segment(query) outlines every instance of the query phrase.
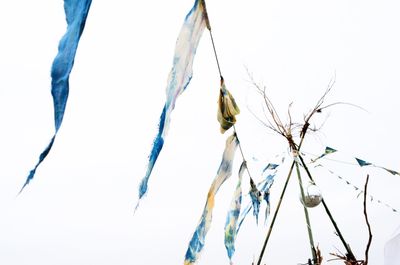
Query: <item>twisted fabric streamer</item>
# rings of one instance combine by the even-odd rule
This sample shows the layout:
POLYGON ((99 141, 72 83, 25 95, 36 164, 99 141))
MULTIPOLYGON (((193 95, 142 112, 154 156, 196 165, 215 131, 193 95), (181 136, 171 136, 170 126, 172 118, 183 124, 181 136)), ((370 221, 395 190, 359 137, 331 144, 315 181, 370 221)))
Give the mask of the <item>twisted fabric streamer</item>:
POLYGON ((55 126, 55 132, 48 145, 40 155, 39 160, 35 166, 30 172, 25 182, 20 191, 21 192, 29 183, 33 179, 38 167, 50 152, 63 119, 69 92, 69 79, 70 73, 73 67, 76 52, 80 38, 83 32, 92 0, 64 0, 64 8, 66 16, 67 26, 67 31, 60 41, 58 48, 58 53, 53 62, 51 70, 52 86, 51 91, 53 99, 55 126))
POLYGON ((236 122, 236 118, 235 116, 239 114, 240 110, 235 101, 235 100, 225 85, 224 79, 221 77, 221 81, 220 93, 218 102, 218 106, 217 119, 219 121, 220 125, 220 132, 223 133, 232 127, 236 122))
POLYGON ((163 147, 165 138, 168 132, 171 117, 171 113, 175 107, 175 104, 178 97, 187 87, 192 77, 192 67, 197 47, 205 27, 209 27, 205 4, 204 0, 196 0, 192 8, 187 15, 177 40, 175 50, 173 61, 173 65, 168 80, 168 84, 166 90, 166 102, 163 108, 160 118, 158 133, 154 140, 152 149, 149 157, 149 161, 146 174, 140 183, 139 192, 139 200, 136 209, 137 209, 140 200, 148 190, 148 182, 152 171, 158 157, 163 147))
POLYGON ((190 265, 195 264, 204 246, 205 242, 205 238, 208 231, 210 227, 212 219, 212 213, 214 206, 215 200, 215 196, 217 192, 223 183, 231 176, 232 172, 232 165, 234 157, 235 152, 238 146, 239 142, 235 134, 234 134, 226 140, 226 144, 221 163, 216 176, 210 187, 204 209, 198 225, 194 233, 190 242, 186 253, 185 258, 184 265, 190 265))
POLYGON ((238 224, 238 220, 241 208, 242 194, 242 190, 241 186, 243 173, 245 172, 246 166, 246 162, 242 162, 239 172, 238 176, 239 176, 238 182, 235 190, 233 196, 231 203, 230 208, 227 215, 225 227, 225 235, 224 239, 225 245, 229 259, 232 260, 233 255, 235 251, 235 244, 237 233, 238 224))

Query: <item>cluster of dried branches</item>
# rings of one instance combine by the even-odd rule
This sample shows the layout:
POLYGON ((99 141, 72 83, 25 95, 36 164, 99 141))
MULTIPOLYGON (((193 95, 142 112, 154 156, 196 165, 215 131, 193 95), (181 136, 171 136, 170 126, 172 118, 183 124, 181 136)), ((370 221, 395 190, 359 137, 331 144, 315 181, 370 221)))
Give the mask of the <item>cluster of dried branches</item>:
MULTIPOLYGON (((255 82, 252 74, 248 72, 251 84, 255 86, 258 92, 262 97, 265 103, 263 108, 265 119, 261 119, 254 115, 261 123, 274 132, 282 136, 286 139, 293 154, 297 162, 293 161, 292 169, 295 163, 301 164, 306 171, 311 181, 314 182, 312 177, 300 153, 300 149, 304 139, 308 131, 317 131, 321 128, 310 128, 310 121, 316 113, 320 113, 325 109, 338 104, 345 104, 359 107, 349 103, 340 102, 324 105, 325 100, 335 83, 335 76, 331 79, 325 91, 310 112, 305 115, 303 123, 297 123, 293 121, 290 109, 292 104, 289 104, 287 115, 288 122, 284 123, 278 114, 272 102, 268 96, 265 86, 261 86, 255 82), (299 144, 293 139, 300 136, 299 144)), ((337 225, 323 199, 322 200, 323 205, 336 230, 336 232, 340 238, 347 252, 345 255, 341 254, 329 253, 336 258, 327 261, 336 260, 342 260, 347 265, 368 265, 368 253, 372 238, 371 228, 368 219, 366 208, 366 198, 368 181, 369 175, 365 185, 364 200, 364 214, 369 233, 369 238, 365 254, 365 260, 357 260, 352 252, 350 247, 343 238, 337 225)), ((257 265, 261 265, 261 261, 278 211, 289 179, 291 174, 291 169, 276 210, 260 255, 257 265)), ((309 230, 311 246, 313 254, 313 260, 309 259, 307 265, 318 265, 322 264, 322 257, 320 249, 314 246, 311 232, 309 230)))

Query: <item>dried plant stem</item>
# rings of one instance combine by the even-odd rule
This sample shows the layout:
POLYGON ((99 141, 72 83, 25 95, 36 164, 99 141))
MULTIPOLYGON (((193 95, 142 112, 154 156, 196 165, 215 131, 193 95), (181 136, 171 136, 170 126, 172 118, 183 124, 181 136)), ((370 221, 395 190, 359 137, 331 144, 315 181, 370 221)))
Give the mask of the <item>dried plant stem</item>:
POLYGON ((364 264, 367 265, 368 263, 368 256, 369 250, 372 240, 372 236, 371 227, 368 219, 366 202, 367 194, 367 187, 369 179, 369 174, 367 174, 366 183, 365 182, 364 193, 364 204, 363 202, 364 208, 364 214, 367 226, 368 226, 369 238, 365 252, 365 260, 364 264))
MULTIPOLYGON (((347 252, 347 257, 349 260, 353 260, 355 261, 356 259, 350 247, 350 246, 345 240, 341 232, 326 203, 324 199, 322 197, 322 201, 321 201, 328 216, 334 227, 336 232, 345 248, 347 252)), ((299 156, 298 156, 300 160, 302 165, 311 181, 315 183, 309 170, 301 155, 299 153, 299 156)))
MULTIPOLYGON (((314 242, 312 230, 307 207, 304 205, 303 205, 305 216, 310 244, 313 260, 313 264, 316 264, 317 260, 317 254, 314 242)), ((301 194, 302 200, 304 204, 305 201, 305 195, 301 177, 301 175, 298 162, 295 161, 296 170, 298 178, 301 194)))

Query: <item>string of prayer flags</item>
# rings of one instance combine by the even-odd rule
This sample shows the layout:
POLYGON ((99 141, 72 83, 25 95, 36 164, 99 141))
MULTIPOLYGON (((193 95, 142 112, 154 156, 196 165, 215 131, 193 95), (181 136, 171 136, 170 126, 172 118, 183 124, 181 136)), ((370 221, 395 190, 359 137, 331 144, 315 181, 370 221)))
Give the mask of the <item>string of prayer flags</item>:
POLYGON ((235 152, 239 144, 239 143, 235 133, 226 140, 226 144, 222 160, 220 165, 216 176, 210 187, 205 205, 198 225, 194 233, 190 242, 186 253, 185 258, 184 265, 190 265, 195 264, 204 246, 205 242, 205 238, 210 227, 212 219, 212 213, 214 206, 215 200, 215 196, 217 192, 223 183, 231 176, 232 172, 232 166, 235 152))
MULTIPOLYGON (((158 157, 163 147, 166 135, 167 135, 170 123, 171 113, 175 107, 176 100, 183 92, 189 84, 193 74, 192 67, 197 48, 201 37, 205 27, 209 27, 209 23, 204 0, 195 0, 194 5, 187 15, 185 19, 176 43, 172 69, 169 75, 166 91, 166 102, 163 108, 160 118, 158 133, 153 143, 152 149, 149 156, 149 161, 146 173, 140 184, 139 191, 139 202, 147 191, 148 187, 148 182, 152 171, 158 157)), ((138 201, 136 208, 138 207, 139 203, 138 201)))
MULTIPOLYGON (((331 175, 335 176, 339 179, 341 180, 347 185, 351 186, 355 191, 359 192, 357 196, 357 197, 364 193, 364 190, 358 187, 352 183, 347 179, 337 174, 333 171, 325 167, 321 164, 319 164, 315 167, 321 167, 327 170, 331 175)), ((379 204, 383 205, 388 208, 392 211, 396 213, 400 212, 399 211, 388 204, 379 199, 374 198, 372 195, 368 195, 369 199, 372 201, 374 201, 379 204)))
POLYGON ((359 166, 362 167, 367 166, 371 166, 383 169, 390 173, 390 174, 395 175, 399 175, 400 177, 400 173, 394 170, 393 170, 380 166, 374 164, 363 160, 358 158, 355 158, 359 166))
POLYGON ((224 79, 221 76, 221 84, 219 97, 218 104, 217 120, 219 121, 220 125, 220 129, 221 133, 225 133, 225 131, 229 130, 236 122, 236 118, 235 116, 239 114, 240 110, 235 101, 235 100, 231 94, 227 89, 225 85, 224 79))
POLYGON ((241 208, 242 194, 242 190, 241 186, 243 174, 246 168, 246 162, 242 162, 239 172, 239 177, 237 185, 235 190, 233 196, 226 220, 225 229, 225 235, 224 239, 225 245, 229 259, 232 260, 233 255, 235 251, 235 244, 237 233, 238 224, 238 220, 241 208))
MULTIPOLYGON (((354 157, 357 163, 360 167, 370 166, 379 168, 383 169, 393 175, 399 175, 400 177, 400 173, 397 171, 380 166, 376 165, 372 163, 356 157, 354 157)), ((337 150, 327 146, 325 149, 325 152, 316 158, 311 160, 311 163, 313 163, 329 154, 331 154, 337 152, 337 150)))
POLYGON ((40 155, 37 163, 30 172, 20 192, 25 188, 34 177, 35 174, 38 167, 47 156, 49 153, 53 145, 59 129, 62 123, 69 93, 69 79, 70 73, 73 67, 76 52, 80 38, 83 32, 92 0, 64 0, 64 9, 66 17, 67 27, 66 33, 59 42, 58 53, 53 62, 51 70, 51 91, 53 99, 55 127, 55 132, 48 145, 40 155))

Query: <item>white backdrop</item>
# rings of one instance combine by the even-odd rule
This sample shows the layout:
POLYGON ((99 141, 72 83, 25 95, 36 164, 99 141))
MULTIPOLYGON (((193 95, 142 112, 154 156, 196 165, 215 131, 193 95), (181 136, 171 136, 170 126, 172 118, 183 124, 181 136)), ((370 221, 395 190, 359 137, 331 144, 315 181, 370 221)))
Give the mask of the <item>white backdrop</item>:
MULTIPOLYGON (((42 1, 14 0, 0 3, 0 258, 0 265, 71 265, 182 264, 187 245, 198 222, 209 186, 217 171, 227 135, 220 135, 216 115, 219 80, 208 32, 203 35, 194 64, 194 76, 188 89, 178 100, 167 139, 150 180, 149 192, 134 217, 138 185, 146 170, 147 160, 165 98, 166 80, 171 67, 175 42, 184 18, 194 1, 93 1, 70 79, 70 94, 63 123, 51 153, 39 168, 35 178, 20 196, 16 196, 27 175, 54 132, 53 109, 50 91, 50 68, 66 26, 62 1, 42 1)), ((364 107, 367 112, 344 105, 330 109, 314 122, 318 125, 327 117, 326 125, 307 139, 303 150, 318 155, 327 145, 342 151, 338 160, 351 161, 353 156, 399 171, 398 112, 400 74, 399 2, 395 1, 328 1, 305 0, 259 1, 207 1, 208 11, 225 81, 243 111, 238 117, 237 129, 246 157, 257 157, 261 164, 249 163, 256 176, 258 168, 286 150, 286 142, 263 127, 248 111, 247 106, 257 113, 261 103, 244 69, 249 68, 256 80, 268 87, 270 97, 284 116, 291 101, 293 114, 299 122, 323 93, 330 79, 336 74, 336 83, 326 102, 345 101, 364 107)), ((298 184, 292 179, 264 259, 267 264, 304 264, 310 255, 303 213, 298 198, 298 184)), ((363 258, 368 236, 362 213, 362 201, 355 190, 321 169, 314 176, 356 257, 363 258)), ((398 188, 400 178, 381 170, 328 161, 331 169, 361 187, 368 172, 371 176, 369 190, 371 195, 399 209, 398 188)), ((222 238, 225 216, 236 181, 235 173, 217 195, 213 222, 199 264, 229 264, 222 238)), ((370 264, 383 264, 383 246, 400 222, 399 217, 384 206, 373 202, 368 207, 374 237, 370 253, 370 264)), ((249 219, 244 224, 238 240, 234 264, 249 264, 258 256, 266 228, 249 219)), ((319 245, 326 260, 331 259, 330 252, 344 251, 321 207, 310 211, 315 240, 319 245)), ((272 212, 275 208, 287 170, 283 166, 271 191, 272 212)), ((237 153, 236 172, 240 160, 237 153)))

